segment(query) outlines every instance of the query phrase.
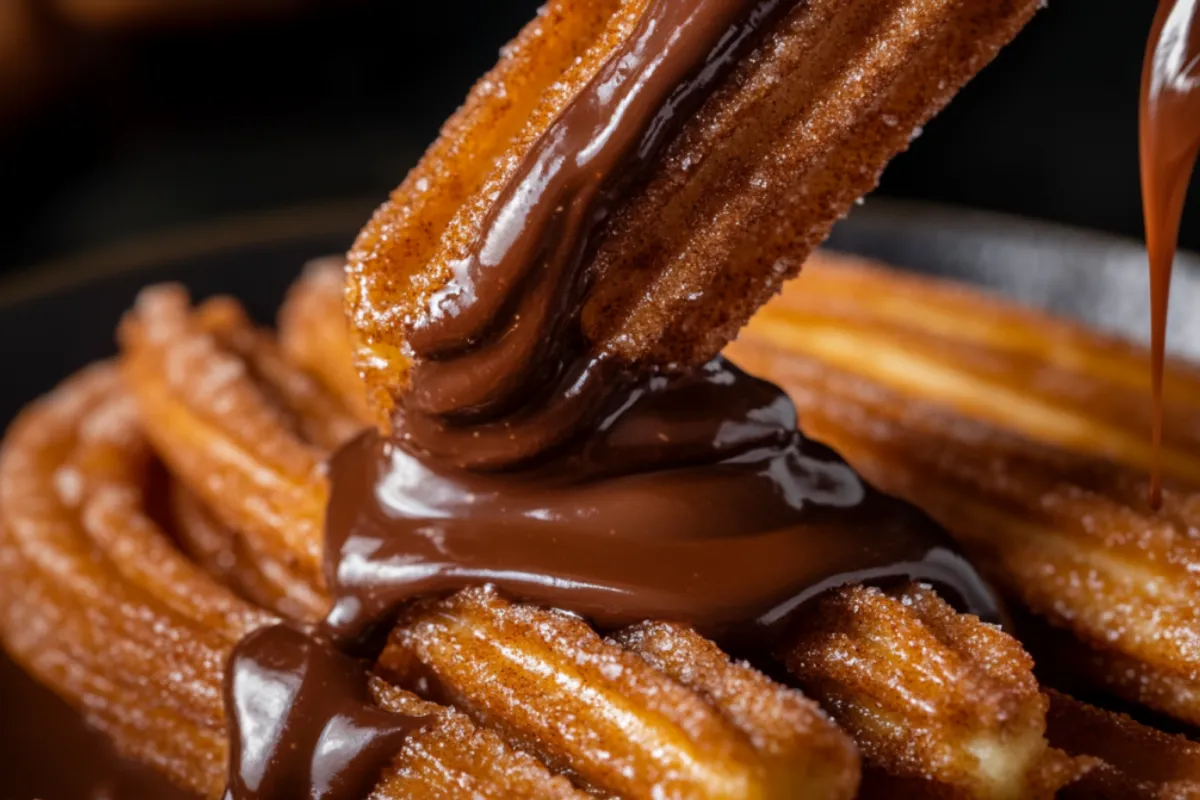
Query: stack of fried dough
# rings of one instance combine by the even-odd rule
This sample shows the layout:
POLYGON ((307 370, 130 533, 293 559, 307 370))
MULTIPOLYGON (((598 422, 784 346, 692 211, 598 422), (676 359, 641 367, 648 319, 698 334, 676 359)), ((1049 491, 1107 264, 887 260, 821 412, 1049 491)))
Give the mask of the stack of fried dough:
MULTIPOLYGON (((193 305, 180 287, 148 288, 120 326, 120 357, 71 378, 16 419, 0 452, 0 639, 18 663, 77 707, 124 751, 208 798, 222 794, 228 750, 221 678, 232 647, 248 632, 277 621, 316 622, 330 604, 321 565, 328 454, 369 424, 384 425, 409 376, 405 332, 477 237, 486 211, 527 150, 636 26, 648 0, 554 0, 516 40, 354 246, 349 262, 310 266, 281 310, 277 333, 257 327, 228 297, 193 305)), ((687 626, 658 620, 603 634, 566 612, 512 603, 485 586, 415 603, 402 613, 372 669, 372 693, 382 708, 431 717, 394 756, 372 792, 374 798, 840 798, 882 796, 975 798, 1182 796, 1196 789, 1200 751, 1188 741, 1042 688, 1027 650, 1012 634, 952 608, 926 585, 839 587, 811 603, 769 664, 738 663, 687 626)), ((1197 719, 1190 507, 1189 407, 1171 406, 1166 510, 1154 516, 1139 503, 1144 458, 1129 376, 1142 353, 1072 327, 975 297, 816 257, 812 270, 757 317, 730 355, 796 394, 809 432, 838 446, 871 479, 936 514, 1043 628, 1036 639, 1067 654, 1054 660, 1126 697, 1191 723, 1197 719), (889 301, 907 299, 919 312, 889 316, 889 301)), ((886 161, 1032 14, 1038 0, 808 0, 793 9, 688 122, 659 163, 613 215, 597 248, 581 322, 589 343, 630 365, 697 364, 717 353, 876 178, 886 161)), ((1200 382, 1189 367, 1172 365, 1168 388, 1200 382)))
MULTIPOLYGON (((576 618, 551 610, 511 604, 485 587, 419 604, 404 614, 374 668, 373 690, 380 705, 436 719, 407 742, 375 789, 375 797, 574 797, 589 792, 626 797, 856 797, 1050 797, 1057 789, 1084 797, 1181 796, 1200 788, 1200 746, 1039 687, 1031 658, 1014 637, 944 604, 928 586, 881 589, 853 586, 833 591, 814 603, 778 657, 790 677, 778 683, 679 624, 650 622, 603 637, 576 618), (437 698, 416 696, 432 673, 440 687, 437 698)), ((193 308, 177 287, 147 289, 121 328, 121 363, 95 365, 34 405, 13 425, 0 465, 3 636, 7 647, 31 672, 73 702, 128 753, 209 797, 222 791, 226 746, 220 688, 224 661, 243 633, 278 619, 316 620, 327 604, 317 566, 325 485, 322 457, 364 425, 363 388, 353 381, 337 264, 308 269, 282 310, 278 337, 253 325, 231 299, 216 298, 193 308)), ((821 255, 749 328, 730 355, 793 391, 813 434, 835 441, 872 478, 942 516, 970 548, 987 546, 982 564, 1024 607, 1059 628, 1049 639, 1083 672, 1127 693, 1124 664, 1185 686, 1191 667, 1184 657, 1161 661, 1125 642, 1164 641, 1189 624, 1176 602, 1189 589, 1186 552, 1160 542, 1189 515, 1183 481, 1170 486, 1166 517, 1154 517, 1141 506, 1142 479, 1111 455, 1083 454, 1066 440, 1069 408, 1097 425, 1103 409, 1081 400, 1112 388, 1145 354, 1096 334, 969 293, 821 255), (849 345, 861 354, 874 353, 892 300, 926 313, 895 315, 885 340, 909 353, 903 372, 920 382, 937 363, 940 377, 902 390, 870 371, 840 371, 815 335, 818 315, 837 307, 849 345), (1058 411, 1036 438, 1015 426, 1046 417, 999 405, 1007 422, 985 421, 965 405, 985 367, 993 377, 1025 375, 1019 397, 1058 411), (938 499, 949 485, 972 526, 947 515, 938 499), (1121 637, 1089 637, 1087 619, 1106 618, 1121 637), (1033 368, 1055 380, 1044 395, 1026 381, 1033 368), (1108 575, 1129 593, 1117 594, 1099 581, 1108 575), (1139 571, 1102 574, 1092 563, 1139 571)), ((1186 697, 1144 678, 1134 699, 1190 721, 1186 697)), ((1190 367, 1170 368, 1171 387, 1199 379, 1190 367)), ((1113 415, 1109 427, 1135 427, 1113 415)))

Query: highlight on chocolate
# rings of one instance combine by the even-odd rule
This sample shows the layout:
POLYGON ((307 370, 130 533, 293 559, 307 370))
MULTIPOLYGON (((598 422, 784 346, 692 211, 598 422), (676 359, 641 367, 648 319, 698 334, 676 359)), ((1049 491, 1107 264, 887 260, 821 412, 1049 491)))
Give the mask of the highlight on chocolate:
POLYGON ((118 326, 119 355, 68 377, 18 415, 0 444, 0 645, 66 721, 104 745, 95 791, 119 769, 144 770, 146 796, 244 800, 410 798, 842 799, 891 796, 971 799, 1200 796, 1200 750, 1186 733, 1200 723, 1200 499, 1200 367, 1165 353, 1165 314, 1185 179, 1200 145, 1190 60, 1192 2, 1164 2, 1148 50, 1141 112, 1143 185, 1155 317, 1150 349, 963 286, 817 248, 899 151, 1034 16, 1039 0, 551 0, 505 50, 346 254, 303 264, 272 329, 258 325, 232 296, 194 300, 181 284, 146 286, 118 326))

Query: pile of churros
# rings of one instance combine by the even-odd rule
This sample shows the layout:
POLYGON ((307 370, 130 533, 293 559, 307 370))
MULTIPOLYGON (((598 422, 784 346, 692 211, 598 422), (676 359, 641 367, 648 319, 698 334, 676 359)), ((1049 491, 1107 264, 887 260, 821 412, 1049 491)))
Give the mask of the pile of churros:
MULTIPOLYGON (((839 584, 802 605, 783 640, 751 665, 675 619, 600 631, 579 615, 516 600, 485 584, 406 603, 367 661, 370 699, 378 709, 421 720, 375 779, 370 798, 897 798, 1200 797, 1200 745, 1076 698, 1113 697, 1188 725, 1200 724, 1200 615, 1194 602, 1198 586, 1200 369, 1169 364, 1165 496, 1160 511, 1147 507, 1143 349, 977 293, 813 250, 911 135, 1011 38, 1037 7, 1036 0, 817 0, 761 4, 774 21, 602 219, 603 232, 571 257, 587 260, 586 279, 563 294, 578 305, 579 342, 631 368, 685 369, 724 355, 790 393, 805 435, 834 447, 865 479, 936 518, 1012 606, 1004 628, 957 609, 932 586, 912 581, 839 584)), ((273 331, 257 326, 231 297, 193 303, 181 286, 148 287, 119 325, 120 355, 72 377, 20 414, 0 448, 0 640, 16 662, 75 706, 125 753, 207 798, 223 795, 231 757, 224 680, 232 652, 251 633, 281 622, 310 631, 331 609, 324 538, 331 454, 368 428, 389 432, 413 382, 444 358, 479 359, 518 341, 541 300, 537 273, 500 288, 478 334, 421 362, 414 339, 486 238, 505 190, 582 93, 673 3, 669 0, 553 0, 506 51, 415 170, 364 229, 348 258, 310 263, 291 290, 273 331)))
MULTIPOLYGON (((795 689, 729 657, 684 625, 652 621, 603 638, 578 619, 553 610, 511 604, 486 587, 418 605, 404 615, 375 666, 374 693, 383 706, 437 714, 438 724, 410 740, 379 783, 374 797, 452 796, 463 785, 481 797, 573 797, 580 786, 628 797, 852 797, 876 793, 982 798, 1051 796, 1061 786, 1081 797, 1167 797, 1200 790, 1200 746, 1039 685, 1027 646, 1054 668, 1045 678, 1062 691, 1103 688, 1191 723, 1188 617, 1179 601, 1189 590, 1187 477, 1173 469, 1163 518, 1144 509, 1144 471, 1124 465, 1101 425, 1136 430, 1137 415, 1118 421, 1123 381, 1146 355, 1136 347, 972 292, 819 253, 802 276, 755 318, 729 355, 791 390, 810 434, 836 443, 865 474, 942 518, 1043 630, 1021 640, 950 607, 926 587, 847 587, 823 595, 779 657, 795 689), (850 370, 834 354, 878 352, 880 334, 893 347, 904 341, 906 387, 866 365, 850 370), (1027 379, 1034 369, 1053 387, 1039 416, 985 402, 995 386, 1034 401, 1027 379), (843 321, 837 347, 818 335, 826 313, 843 321), (438 703, 413 695, 436 677, 438 703), (1097 436, 1070 439, 1083 425, 1097 436)), ((148 289, 122 326, 123 358, 78 375, 24 413, 10 431, 0 468, 4 637, 12 653, 132 755, 213 797, 224 788, 226 747, 220 687, 224 662, 240 636, 277 618, 316 621, 326 604, 314 565, 324 493, 321 459, 365 423, 362 387, 345 381, 351 348, 341 319, 339 268, 326 262, 306 270, 281 313, 278 337, 253 326, 227 297, 190 307, 179 289, 148 289)), ((1172 364, 1170 386, 1200 381, 1194 367, 1172 364)))

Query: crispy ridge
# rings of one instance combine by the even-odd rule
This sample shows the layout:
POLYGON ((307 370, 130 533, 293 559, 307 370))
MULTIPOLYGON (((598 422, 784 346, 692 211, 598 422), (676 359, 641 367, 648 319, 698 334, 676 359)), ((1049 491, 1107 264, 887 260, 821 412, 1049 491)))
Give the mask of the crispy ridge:
POLYGON ((211 577, 254 604, 271 610, 285 618, 311 623, 320 622, 328 602, 304 580, 281 563, 256 558, 241 535, 219 521, 197 496, 177 480, 172 479, 167 489, 169 506, 175 541, 185 555, 197 564, 211 577))
POLYGON ((1009 304, 919 278, 826 256, 749 327, 730 354, 749 370, 780 383, 796 400, 805 432, 834 446, 872 483, 925 509, 950 529, 1005 591, 1057 628, 1073 631, 1080 644, 1059 636, 1058 649, 1105 688, 1191 722, 1200 722, 1200 608, 1196 602, 1200 546, 1190 534, 1200 523, 1194 483, 1200 474, 1195 427, 1200 370, 1176 361, 1168 366, 1168 432, 1164 462, 1169 477, 1164 505, 1157 513, 1148 508, 1145 390, 1133 379, 1147 355, 1139 348, 1009 304))
MULTIPOLYGON (((874 187, 882 167, 936 111, 1016 33, 1038 6, 1037 0, 812 0, 797 4, 686 125, 665 156, 615 216, 594 259, 596 278, 584 315, 584 328, 596 350, 611 350, 629 363, 694 364, 711 358, 798 267, 853 201, 874 187)), ((428 153, 363 230, 349 256, 347 302, 358 367, 383 424, 394 399, 408 384, 407 329, 425 314, 429 297, 451 280, 452 266, 477 241, 487 210, 521 164, 521 158, 623 43, 649 4, 647 0, 595 3, 553 0, 504 52, 498 65, 478 83, 428 153)))
MULTIPOLYGON (((753 723, 754 734, 747 734, 699 695, 617 644, 603 641, 585 622, 562 612, 509 604, 489 588, 467 589, 442 602, 421 604, 395 629, 380 660, 380 668, 403 685, 452 703, 521 748, 598 791, 630 798, 693 798, 850 797, 856 783, 853 769, 836 770, 833 781, 810 782, 808 771, 772 759, 773 750, 788 749, 803 730, 789 731, 778 741, 768 726, 753 723)), ((839 761, 847 767, 854 763, 851 743, 826 728, 821 731, 823 747, 840 747, 839 761)), ((756 691, 775 691, 764 677, 756 691)), ((742 722, 752 724, 748 712, 742 722)))
MULTIPOLYGON (((247 322, 237 317, 223 299, 192 314, 186 294, 177 287, 158 287, 144 291, 121 327, 124 377, 137 400, 145 432, 166 464, 225 524, 242 534, 253 552, 266 561, 280 562, 315 587, 320 587, 321 535, 327 488, 322 461, 328 450, 305 434, 329 434, 329 424, 324 414, 315 422, 306 421, 300 412, 313 406, 328 408, 335 400, 330 396, 319 399, 323 391, 311 378, 301 377, 299 389, 255 369, 261 362, 250 348, 234 348, 234 340, 241 334, 255 335, 247 322), (289 403, 297 393, 304 400, 304 409, 289 403)), ((349 429, 352 418, 342 420, 349 429)))
POLYGON ((713 643, 685 625, 665 622, 647 622, 619 632, 612 641, 643 658, 654 668, 697 693, 748 738, 761 758, 776 765, 770 771, 781 775, 779 793, 796 786, 810 787, 813 796, 854 796, 859 772, 858 750, 814 702, 796 690, 778 684, 744 662, 735 663, 713 643))
POLYGON ((1048 797, 1073 774, 1067 759, 1049 749, 1044 737, 1046 703, 1032 674, 1032 661, 1014 638, 970 615, 957 613, 928 587, 912 584, 890 591, 856 585, 832 591, 815 602, 814 611, 804 616, 794 641, 785 648, 783 658, 806 692, 816 698, 857 741, 867 764, 891 777, 922 782, 937 796, 968 798, 1015 798, 1048 797))

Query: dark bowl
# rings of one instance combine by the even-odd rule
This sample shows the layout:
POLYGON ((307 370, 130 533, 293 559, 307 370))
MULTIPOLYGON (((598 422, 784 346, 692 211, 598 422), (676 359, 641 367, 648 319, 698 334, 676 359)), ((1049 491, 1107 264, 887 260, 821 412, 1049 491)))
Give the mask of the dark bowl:
MULTIPOLYGON (((84 364, 113 354, 115 325, 142 285, 162 281, 182 281, 198 296, 227 292, 243 300, 256 318, 269 323, 285 291, 307 259, 345 250, 371 206, 367 203, 273 214, 142 241, 58 265, 36 270, 0 286, 0 358, 9 368, 0 395, 0 424, 7 424, 20 407, 84 364)), ((1148 296, 1144 249, 1136 243, 1103 235, 987 213, 925 205, 870 200, 837 227, 828 246, 873 257, 911 269, 970 282, 1144 341, 1148 330, 1148 296)), ((1189 312, 1200 307, 1200 259, 1185 254, 1177 265, 1169 340, 1173 351, 1200 356, 1200 319, 1189 312)))

